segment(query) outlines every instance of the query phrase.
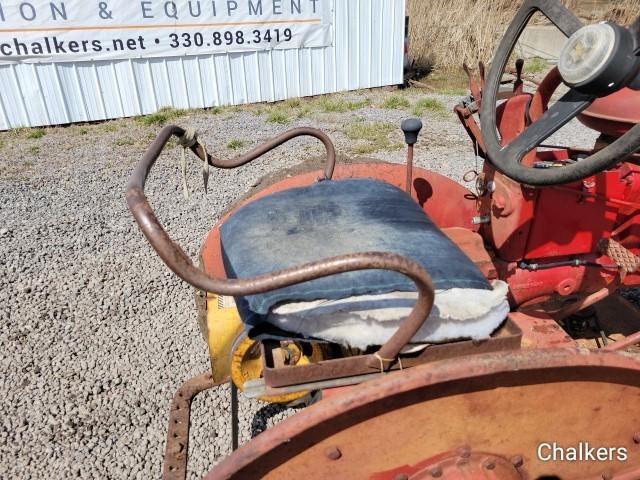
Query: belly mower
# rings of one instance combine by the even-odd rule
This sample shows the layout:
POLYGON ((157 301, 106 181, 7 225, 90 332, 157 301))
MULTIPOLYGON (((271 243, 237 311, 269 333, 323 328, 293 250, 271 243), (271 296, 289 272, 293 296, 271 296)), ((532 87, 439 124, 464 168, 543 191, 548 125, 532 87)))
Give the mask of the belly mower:
POLYGON ((479 81, 470 77, 471 94, 455 109, 484 164, 481 170, 469 172, 464 179, 476 182, 473 191, 439 174, 413 166, 413 150, 422 124, 415 118, 402 123, 408 150, 407 165, 378 162, 338 165, 332 140, 311 127, 290 130, 231 161, 212 157, 192 132, 177 126, 164 127, 137 166, 127 186, 127 203, 145 237, 170 269, 195 288, 199 323, 210 353, 211 370, 186 382, 177 392, 171 406, 163 476, 167 479, 186 478, 190 403, 199 392, 230 381, 234 452, 206 475, 210 479, 228 478, 499 479, 640 479, 640 351, 640 316, 636 308, 615 293, 620 287, 640 285, 640 117, 640 19, 628 27, 608 22, 585 26, 557 0, 526 0, 504 35, 485 78, 483 66, 479 81), (196 265, 165 232, 143 192, 148 173, 172 136, 212 168, 238 168, 300 135, 314 137, 326 147, 325 169, 285 177, 238 203, 209 232, 196 265), (516 62, 514 89, 506 94, 500 86, 514 46, 532 15, 539 11, 569 38, 557 65, 532 93, 523 91, 522 61, 516 62), (251 398, 292 405, 314 403, 237 449, 237 391, 251 398), (602 134, 592 148, 555 146, 544 142, 574 117, 602 134))

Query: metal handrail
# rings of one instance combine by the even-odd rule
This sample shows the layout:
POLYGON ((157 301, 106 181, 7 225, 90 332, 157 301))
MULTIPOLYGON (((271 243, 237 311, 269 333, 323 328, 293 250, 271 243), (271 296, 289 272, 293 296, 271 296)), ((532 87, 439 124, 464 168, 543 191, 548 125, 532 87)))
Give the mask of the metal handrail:
MULTIPOLYGON (((382 362, 392 363, 405 345, 409 343, 427 318, 434 302, 434 290, 431 278, 424 268, 416 262, 396 254, 381 252, 369 252, 343 255, 245 279, 225 279, 208 275, 194 265, 190 257, 170 237, 158 220, 144 193, 144 188, 149 172, 171 136, 183 137, 185 130, 175 125, 163 128, 136 167, 130 178, 127 188, 126 197, 129 208, 144 235, 167 266, 182 279, 193 286, 204 291, 233 296, 244 296, 262 293, 327 276, 351 271, 367 269, 383 269, 396 271, 412 279, 417 286, 418 296, 416 303, 406 320, 376 354, 370 356, 367 363, 371 368, 380 368, 382 362)), ((331 140, 322 132, 307 127, 288 131, 234 159, 223 161, 213 159, 200 144, 196 143, 189 148, 204 161, 205 154, 210 164, 224 168, 232 168, 243 165, 291 139, 305 134, 320 139, 327 149, 327 164, 324 178, 331 179, 335 163, 335 151, 331 140)))

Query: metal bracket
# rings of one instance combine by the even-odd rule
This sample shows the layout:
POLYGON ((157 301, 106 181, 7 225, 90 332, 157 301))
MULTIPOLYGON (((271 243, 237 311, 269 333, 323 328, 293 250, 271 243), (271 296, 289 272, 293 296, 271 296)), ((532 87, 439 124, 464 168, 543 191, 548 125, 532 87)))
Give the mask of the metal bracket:
POLYGON ((211 372, 206 372, 190 379, 181 386, 173 397, 171 405, 163 470, 163 480, 185 480, 187 475, 188 449, 191 403, 196 396, 203 391, 219 386, 222 383, 214 383, 211 372))
POLYGON ((474 216, 472 219, 471 223, 475 225, 480 224, 490 223, 491 221, 491 216, 489 215, 485 215, 481 216, 474 216))
POLYGON ((265 396, 276 396, 305 391, 310 391, 354 385, 386 375, 388 373, 373 373, 369 374, 358 375, 322 381, 310 382, 294 385, 282 387, 269 387, 263 378, 254 380, 249 380, 245 382, 243 392, 246 397, 251 398, 257 398, 265 396))

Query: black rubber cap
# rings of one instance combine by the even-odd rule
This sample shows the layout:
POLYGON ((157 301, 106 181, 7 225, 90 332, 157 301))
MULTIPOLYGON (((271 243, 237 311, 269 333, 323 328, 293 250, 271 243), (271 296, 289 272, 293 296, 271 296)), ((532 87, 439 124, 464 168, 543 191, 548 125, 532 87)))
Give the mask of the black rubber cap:
POLYGON ((408 145, 412 145, 416 143, 418 138, 418 135, 423 126, 422 121, 417 118, 410 118, 402 121, 401 128, 404 133, 405 137, 405 141, 408 145))

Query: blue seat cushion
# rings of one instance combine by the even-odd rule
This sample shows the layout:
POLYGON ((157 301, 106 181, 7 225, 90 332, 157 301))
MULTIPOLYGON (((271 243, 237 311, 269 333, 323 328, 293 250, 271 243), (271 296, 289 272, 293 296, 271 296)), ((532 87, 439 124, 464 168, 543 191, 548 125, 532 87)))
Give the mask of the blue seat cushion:
MULTIPOLYGON (((428 217, 419 205, 403 191, 382 181, 361 178, 323 181, 308 186, 281 191, 253 201, 236 211, 221 227, 221 247, 225 269, 229 278, 246 278, 345 254, 372 251, 397 253, 421 263, 432 277, 436 289, 466 288, 491 290, 491 285, 475 265, 428 217)), ((363 270, 335 275, 261 294, 236 299, 240 315, 247 326, 255 326, 263 322, 272 307, 288 302, 349 298, 353 296, 394 292, 416 292, 415 284, 402 274, 384 270, 363 270)))

